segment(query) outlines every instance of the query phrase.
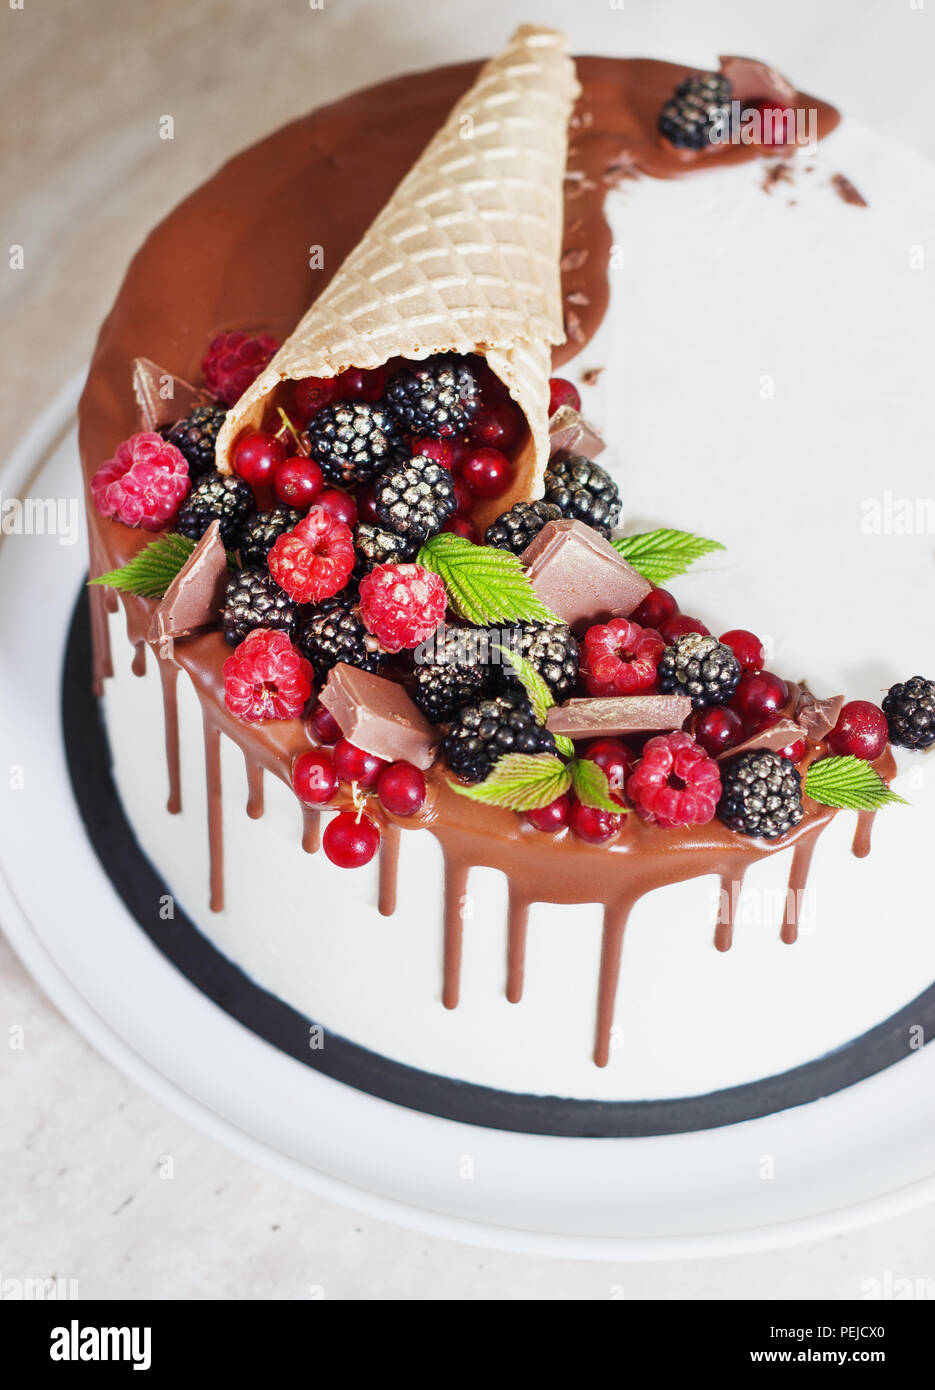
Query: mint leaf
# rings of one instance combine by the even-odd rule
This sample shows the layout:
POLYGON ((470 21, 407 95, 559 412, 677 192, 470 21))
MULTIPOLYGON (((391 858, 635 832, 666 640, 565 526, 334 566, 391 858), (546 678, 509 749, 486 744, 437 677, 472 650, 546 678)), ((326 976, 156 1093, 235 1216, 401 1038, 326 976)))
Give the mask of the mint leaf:
POLYGON ((803 788, 804 793, 812 799, 822 804, 845 809, 874 811, 887 804, 896 803, 907 804, 904 799, 889 789, 881 777, 868 762, 853 756, 830 756, 818 760, 809 767, 803 788))
POLYGON ((104 585, 150 599, 162 598, 172 582, 192 554, 196 542, 179 534, 173 533, 150 543, 123 567, 89 581, 90 585, 104 585))
POLYGON ((571 773, 559 759, 550 754, 508 754, 499 760, 484 782, 468 786, 450 780, 448 785, 457 793, 475 801, 520 812, 544 807, 568 790, 571 782, 571 773))
POLYGON ((670 529, 659 529, 654 531, 616 539, 611 542, 615 549, 650 582, 657 585, 686 572, 693 561, 707 554, 724 548, 721 543, 681 531, 670 529))
POLYGON ((448 533, 441 533, 430 538, 419 551, 417 562, 443 578, 451 605, 462 618, 481 627, 499 623, 561 621, 536 595, 518 557, 510 552, 491 547, 475 545, 465 538, 448 533))
POLYGON ((584 805, 612 812, 616 814, 626 814, 630 810, 612 799, 610 786, 605 771, 596 763, 589 760, 576 758, 569 765, 573 788, 578 798, 584 805))

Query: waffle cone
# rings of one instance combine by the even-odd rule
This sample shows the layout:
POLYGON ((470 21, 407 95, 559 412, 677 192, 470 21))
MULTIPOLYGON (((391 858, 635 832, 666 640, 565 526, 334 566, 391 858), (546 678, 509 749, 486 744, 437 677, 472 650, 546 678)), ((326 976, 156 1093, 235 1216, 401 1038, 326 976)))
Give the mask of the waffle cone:
POLYGON ((231 447, 243 429, 259 429, 281 383, 310 377, 333 378, 349 367, 372 369, 397 358, 419 360, 442 352, 482 355, 524 412, 530 435, 518 458, 511 492, 490 505, 497 514, 515 501, 540 495, 549 452, 548 410, 551 346, 564 340, 559 264, 568 119, 579 86, 561 32, 523 25, 502 53, 488 62, 359 243, 262 374, 230 410, 217 442, 218 469, 229 473, 231 447))

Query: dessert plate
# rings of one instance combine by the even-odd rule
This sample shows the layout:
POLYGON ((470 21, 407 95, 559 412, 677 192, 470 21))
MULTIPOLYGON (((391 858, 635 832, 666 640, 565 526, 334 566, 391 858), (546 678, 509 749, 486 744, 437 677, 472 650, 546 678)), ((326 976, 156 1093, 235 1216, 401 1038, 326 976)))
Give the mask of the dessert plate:
POLYGON ((935 1081, 935 1048, 927 1047, 852 1087, 795 1109, 714 1130, 634 1139, 570 1139, 504 1132, 445 1120, 387 1103, 334 1081, 261 1040, 197 990, 135 925, 88 840, 71 788, 60 715, 63 664, 74 604, 86 567, 73 418, 80 380, 66 386, 0 473, 1 496, 53 499, 44 534, 11 534, 0 542, 0 647, 6 679, 0 692, 0 764, 9 770, 9 790, 0 803, 0 920, 20 958, 59 1008, 106 1057, 164 1102, 233 1149, 324 1196, 386 1219, 452 1238, 513 1249, 595 1258, 672 1258, 760 1248, 828 1235, 935 1198, 935 1127, 927 1101, 935 1081), (49 845, 56 846, 56 873, 49 873, 49 845))

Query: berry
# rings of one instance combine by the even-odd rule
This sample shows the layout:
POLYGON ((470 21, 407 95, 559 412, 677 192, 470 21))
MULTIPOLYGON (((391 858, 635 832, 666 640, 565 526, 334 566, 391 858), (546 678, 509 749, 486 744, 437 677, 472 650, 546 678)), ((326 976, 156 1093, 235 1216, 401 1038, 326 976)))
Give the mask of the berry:
POLYGON ((454 534, 468 540, 473 544, 481 544, 481 537, 477 527, 469 517, 454 514, 441 528, 442 532, 446 532, 454 534))
POLYGON ((444 618, 447 602, 444 582, 440 576, 414 563, 378 565, 361 580, 360 587, 360 613, 365 625, 379 640, 386 651, 392 652, 413 648, 433 634, 444 618))
POLYGON ((313 672, 309 662, 301 656, 284 632, 254 629, 224 663, 225 702, 231 713, 252 722, 270 719, 289 719, 299 717, 312 691, 313 672))
POLYGON ((770 98, 751 104, 745 111, 756 111, 761 116, 761 130, 759 143, 766 146, 790 144, 796 142, 796 118, 793 110, 780 107, 770 98))
POLYGON ((571 799, 567 794, 563 794, 546 806, 526 812, 526 819, 538 830, 549 833, 554 833, 565 828, 568 824, 572 805, 571 799))
POLYGON ((550 417, 562 406, 568 406, 580 412, 581 402, 580 395, 576 387, 569 380, 557 377, 549 380, 550 395, 548 412, 550 417))
POLYGON ((535 538, 547 523, 560 518, 562 514, 556 505, 543 500, 530 503, 521 501, 502 514, 486 529, 485 538, 486 545, 510 551, 519 556, 535 538))
POLYGON ((226 417, 227 411, 223 406, 210 404, 195 407, 190 415, 163 432, 167 440, 178 448, 188 462, 190 476, 194 481, 215 468, 215 452, 217 436, 226 417))
POLYGON ((504 382, 493 372, 484 358, 476 358, 473 364, 474 375, 480 389, 483 406, 489 408, 496 408, 510 401, 510 397, 508 389, 504 382))
POLYGON ((357 489, 355 496, 355 503, 357 507, 359 521, 374 525, 380 524, 376 511, 373 484, 357 489))
POLYGON ((743 675, 730 702, 732 709, 739 714, 749 734, 768 717, 780 713, 787 703, 789 697, 787 684, 780 678, 770 672, 762 671, 743 675))
POLYGON ((377 524, 362 523, 357 526, 355 533, 355 543, 358 555, 357 574, 365 574, 379 565, 404 562, 412 559, 416 552, 417 547, 403 537, 377 524))
POLYGON ((338 376, 335 382, 335 398, 339 400, 361 400, 374 403, 384 395, 386 372, 385 366, 369 370, 348 368, 338 376))
POLYGON ((661 632, 663 624, 678 614, 679 610, 677 602, 672 594, 661 588, 654 588, 633 612, 630 616, 631 621, 641 627, 654 628, 661 632))
MULTIPOLYGON (((611 838, 619 829, 622 823, 623 815, 588 806, 576 800, 572 805, 569 817, 569 823, 575 835, 589 843, 602 844, 611 838)), ((620 800, 614 795, 613 799, 620 800)))
POLYGON ((308 426, 307 435, 310 452, 329 481, 347 486, 369 481, 375 474, 403 458, 403 449, 393 418, 380 406, 361 401, 331 404, 318 412, 308 426))
POLYGON ((586 760, 596 763, 604 772, 612 792, 623 792, 626 779, 631 769, 634 759, 633 752, 622 741, 611 738, 603 738, 592 741, 586 748, 583 755, 586 760))
POLYGON ((238 646, 254 628, 283 631, 292 639, 298 617, 296 607, 265 569, 244 569, 235 572, 228 582, 223 613, 223 631, 225 639, 232 646, 238 646))
POLYGON ((800 775, 792 762, 776 753, 763 750, 755 750, 726 760, 721 765, 722 793, 717 810, 719 819, 737 833, 767 839, 777 838, 799 823, 803 815, 800 775))
POLYGON ((524 691, 506 691, 498 695, 464 707, 459 711, 442 743, 443 752, 453 773, 463 781, 472 783, 485 780, 501 757, 513 753, 531 754, 554 751, 554 737, 539 725, 524 691))
POLYGON ((374 788, 382 772, 389 766, 388 762, 358 747, 343 737, 336 744, 332 753, 334 770, 340 781, 347 783, 356 783, 365 790, 374 788))
POLYGON ((412 452, 430 460, 451 471, 454 465, 454 450, 452 442, 447 439, 431 439, 427 438, 414 443, 412 452))
POLYGON ((405 463, 386 470, 376 478, 374 491, 375 509, 381 522, 417 545, 438 531, 457 508, 453 478, 449 470, 424 456, 417 455, 405 463))
MULTIPOLYGON (((807 742, 804 736, 800 738, 794 738, 792 742, 777 751, 781 757, 785 758, 794 763, 798 763, 805 755, 807 751, 807 742)), ((780 720, 780 716, 774 715, 764 720, 752 733, 757 734, 775 726, 780 720)))
POLYGON ((729 129, 731 113, 731 83, 719 73, 705 72, 679 83, 673 95, 663 107, 658 120, 658 132, 678 148, 701 150, 715 139, 723 139, 729 129))
POLYGON ((714 706, 705 709, 693 716, 692 729, 694 738, 705 751, 714 757, 743 741, 744 735, 743 723, 740 718, 732 709, 714 706))
POLYGON ((721 780, 718 764, 688 733, 677 731, 670 734, 650 738, 645 745, 641 759, 625 784, 627 793, 641 819, 666 829, 695 824, 706 824, 713 819, 721 792, 721 780))
POLYGON ((314 750, 300 755, 293 764, 292 777, 293 787, 298 797, 306 804, 315 805, 325 804, 333 798, 338 788, 338 779, 335 773, 331 756, 323 750, 314 750))
POLYGON ((94 474, 91 483, 92 498, 97 509, 104 517, 112 517, 130 527, 139 526, 148 531, 158 531, 174 518, 191 485, 188 463, 178 448, 155 433, 142 432, 132 436, 118 445, 114 458, 101 465, 94 474))
POLYGON ((600 466, 582 455, 551 460, 545 475, 545 499, 559 507, 562 517, 581 521, 607 537, 618 521, 622 505, 619 492, 611 476, 600 466))
POLYGON ((723 633, 719 640, 733 651, 744 672, 749 671, 758 672, 762 670, 765 657, 764 648, 758 637, 750 631, 737 629, 723 633))
POLYGON ((390 382, 386 391, 386 404, 402 431, 442 438, 464 433, 480 403, 480 391, 469 364, 461 359, 444 356, 403 369, 390 382))
POLYGON ((258 513, 247 523, 242 532, 239 546, 241 561, 245 568, 266 568, 270 549, 280 536, 294 529, 302 518, 300 510, 285 506, 277 506, 271 510, 258 513))
MULTIPOLYGON (((513 650, 527 660, 546 683, 556 701, 561 701, 574 687, 578 676, 579 656, 578 642, 566 624, 560 623, 524 624, 519 628, 519 642, 514 644, 513 650)), ((510 663, 504 658, 500 667, 502 678, 508 687, 518 681, 519 677, 510 663)))
POLYGON ((886 717, 879 707, 868 701, 857 700, 845 703, 841 710, 837 723, 827 736, 828 747, 835 755, 849 755, 869 761, 875 761, 884 751, 890 738, 886 717))
POLYGON ((658 664, 658 685, 660 692, 682 694, 691 696, 693 708, 700 709, 710 705, 725 705, 736 690, 741 677, 740 665, 732 651, 711 636, 690 632, 677 638, 673 644, 665 647, 658 664))
POLYGON ((278 501, 301 510, 307 510, 321 494, 324 482, 324 477, 319 466, 314 460, 300 456, 291 456, 278 466, 273 477, 273 488, 278 501))
POLYGON ((490 669, 471 629, 455 626, 446 626, 438 631, 424 649, 416 654, 414 700, 423 713, 434 723, 449 722, 465 704, 478 700, 490 684, 490 669))
POLYGON ((348 594, 326 600, 299 630, 296 637, 298 645, 311 662, 319 678, 323 680, 334 665, 342 662, 376 674, 381 668, 389 655, 382 649, 377 639, 366 630, 358 612, 356 595, 348 594))
POLYGON ((471 442, 475 445, 491 447, 506 453, 513 449, 521 437, 525 424, 525 419, 518 407, 511 402, 493 408, 483 407, 476 414, 471 424, 470 433, 471 442))
POLYGON ((427 792, 425 778, 422 772, 412 764, 403 761, 392 763, 381 772, 376 785, 377 795, 384 808, 391 813, 400 816, 410 816, 416 814, 424 804, 427 792))
POLYGON ((460 475, 462 480, 474 496, 491 499, 501 496, 509 485, 512 474, 512 464, 505 454, 494 448, 478 448, 470 451, 460 468, 460 475))
POLYGON ((371 861, 380 845, 380 831, 369 817, 349 812, 342 812, 332 818, 322 835, 322 847, 328 859, 338 867, 348 869, 361 867, 371 861))
POLYGON ((588 692, 596 696, 627 695, 651 687, 656 678, 657 668, 666 644, 660 634, 652 629, 645 629, 625 619, 616 618, 605 624, 595 625, 588 629, 583 639, 582 672, 588 692))
POLYGON ((334 745, 343 735, 340 727, 332 714, 325 706, 318 704, 312 712, 308 719, 308 729, 321 745, 334 745))
POLYGON ((266 334, 252 336, 242 332, 224 332, 213 339, 201 364, 205 382, 209 390, 228 406, 232 406, 247 389, 266 366, 280 346, 276 339, 266 334))
POLYGON ((882 708, 887 717, 890 739, 895 744, 913 749, 925 749, 935 744, 935 682, 919 676, 915 676, 904 683, 893 684, 883 701, 882 708))
POLYGON ((198 481, 180 510, 177 522, 180 533, 194 540, 199 540, 215 519, 219 521, 221 538, 227 549, 238 549, 245 529, 256 513, 256 501, 250 485, 238 476, 211 472, 198 481))
POLYGON ((283 442, 274 435, 261 432, 252 432, 241 437, 235 445, 232 454, 232 465, 235 472, 254 487, 266 486, 271 482, 275 471, 286 459, 283 442))
POLYGON ((305 424, 322 409, 333 401, 336 395, 336 381, 332 379, 312 377, 297 381, 295 391, 295 399, 297 411, 305 424))
POLYGON ((337 594, 348 583, 355 561, 352 533, 346 525, 333 519, 323 508, 315 506, 293 531, 279 537, 270 550, 268 560, 270 572, 279 585, 298 603, 318 603, 337 594))
POLYGON ((704 636, 710 635, 709 629, 699 620, 687 615, 677 613, 660 624, 659 631, 668 644, 672 644, 681 636, 694 633, 704 636))
POLYGON ((349 528, 353 528, 357 521, 357 507, 352 495, 340 489, 326 489, 317 497, 315 505, 322 508, 337 521, 341 522, 349 528))

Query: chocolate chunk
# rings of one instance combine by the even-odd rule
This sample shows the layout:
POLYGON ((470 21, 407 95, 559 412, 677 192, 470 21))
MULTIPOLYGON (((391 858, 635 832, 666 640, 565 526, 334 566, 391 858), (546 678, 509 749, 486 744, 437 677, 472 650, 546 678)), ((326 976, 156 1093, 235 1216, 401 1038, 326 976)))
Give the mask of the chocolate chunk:
POLYGON ((594 426, 589 423, 577 410, 569 406, 560 406, 549 420, 550 442, 550 453, 553 457, 560 453, 580 453, 593 460, 606 446, 604 441, 594 426))
POLYGON ((745 105, 761 99, 783 107, 795 105, 799 93, 782 74, 760 61, 738 56, 720 56, 720 73, 730 81, 733 98, 745 105))
POLYGON ((229 577, 226 551, 220 537, 219 522, 214 521, 198 542, 189 558, 171 583, 153 615, 148 635, 150 642, 157 643, 169 638, 183 638, 215 625, 220 619, 229 577))
POLYGON ((818 700, 804 683, 798 690, 794 712, 795 719, 805 732, 809 741, 815 744, 821 742, 837 723, 844 703, 844 695, 818 700))
POLYGON ((691 699, 685 695, 653 695, 571 699, 549 711, 545 727, 554 734, 564 734, 574 739, 604 735, 633 734, 680 729, 692 711, 691 699))
POLYGON ((718 754, 717 760, 730 758, 740 754, 756 750, 779 752, 784 748, 804 738, 807 731, 798 724, 788 719, 781 718, 771 727, 764 729, 737 745, 718 754))
POLYGON ((652 585, 617 552, 609 542, 591 528, 576 520, 562 519, 548 522, 520 557, 538 597, 571 627, 581 627, 616 616, 628 616, 651 591, 652 585))
POLYGON ((195 407, 213 401, 210 395, 160 367, 148 358, 135 358, 133 366, 133 388, 138 404, 141 428, 146 431, 155 432, 188 416, 195 407))
POLYGON ((389 762, 406 761, 425 771, 435 761, 439 732, 425 719, 401 685, 391 680, 366 672, 346 663, 339 663, 331 671, 319 697, 339 725, 344 736, 357 747, 389 762))
POLYGON ((837 173, 832 176, 831 185, 838 196, 846 203, 853 206, 864 207, 868 206, 867 201, 855 186, 843 174, 837 173))

